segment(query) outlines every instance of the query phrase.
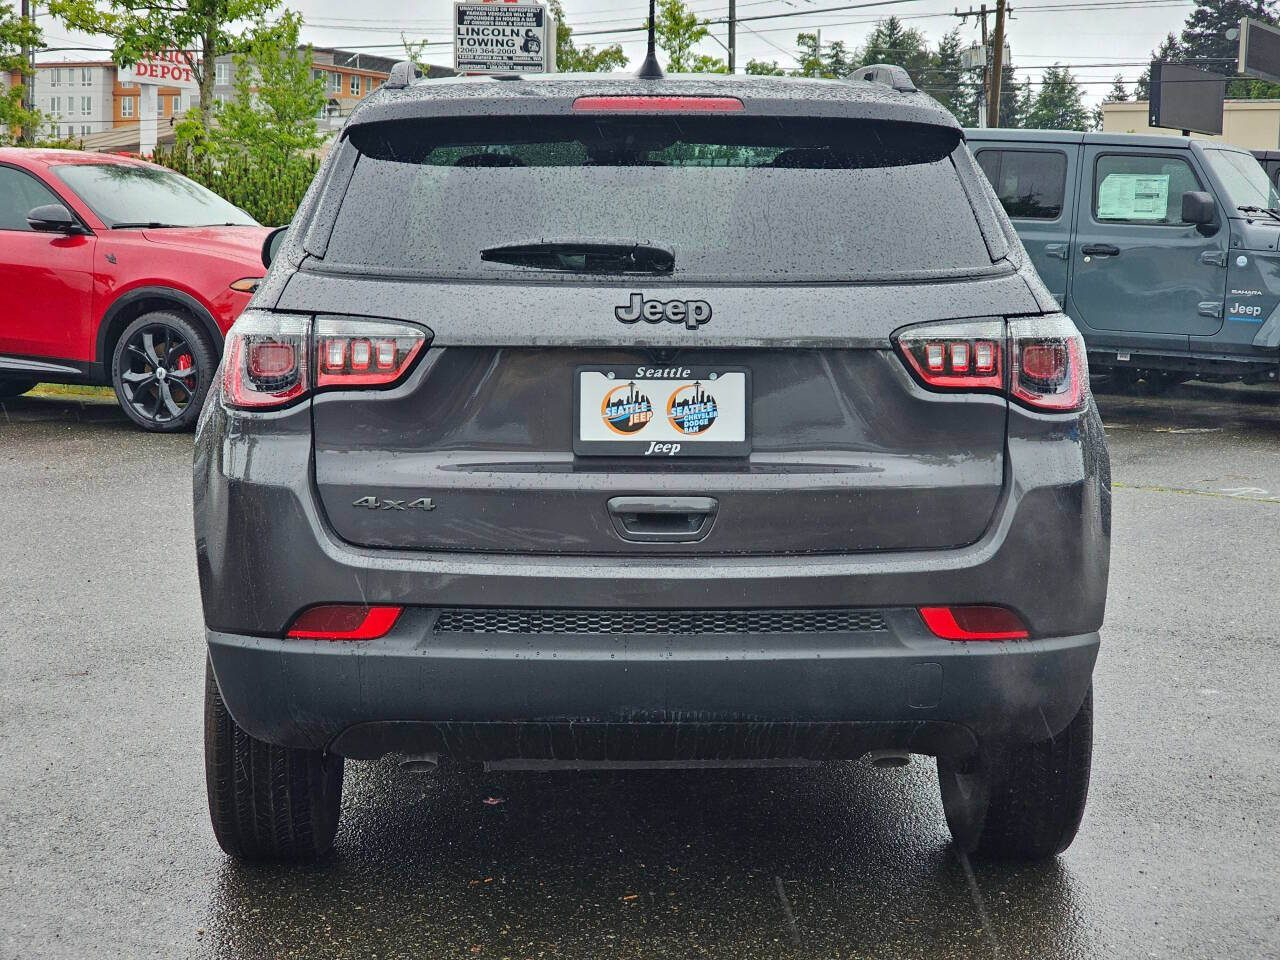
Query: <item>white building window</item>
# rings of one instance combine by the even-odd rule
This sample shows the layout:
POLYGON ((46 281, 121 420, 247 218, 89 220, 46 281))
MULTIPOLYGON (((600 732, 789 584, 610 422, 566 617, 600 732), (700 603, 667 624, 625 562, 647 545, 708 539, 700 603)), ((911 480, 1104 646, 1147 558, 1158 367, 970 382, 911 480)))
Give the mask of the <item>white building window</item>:
POLYGON ((62 82, 62 68, 55 68, 50 69, 50 87, 56 87, 61 86, 62 82))
POLYGON ((135 98, 131 97, 124 97, 121 102, 121 114, 122 118, 133 118, 135 110, 135 98))
POLYGON ((182 95, 178 94, 173 96, 172 112, 175 116, 181 113, 182 109, 182 95))
POLYGON ((360 96, 360 88, 361 78, 357 75, 352 75, 350 79, 350 92, 352 96, 360 96))
POLYGON ((80 73, 80 84, 87 87, 93 85, 93 73, 92 68, 81 68, 80 73))
POLYGON ((61 105, 62 101, 61 97, 52 97, 50 101, 50 113, 56 116, 61 113, 61 105))
POLYGON ((80 130, 80 136, 85 137, 91 135, 92 131, 91 126, 87 125, 81 125, 80 130))
POLYGON ((342 86, 342 75, 335 72, 329 74, 330 84, 330 92, 337 93, 341 92, 342 86))
POLYGON ((92 115, 92 97, 81 97, 81 115, 87 117, 92 115))
POLYGON ((229 77, 229 68, 230 64, 226 62, 215 62, 215 84, 220 85, 226 85, 230 82, 229 77))

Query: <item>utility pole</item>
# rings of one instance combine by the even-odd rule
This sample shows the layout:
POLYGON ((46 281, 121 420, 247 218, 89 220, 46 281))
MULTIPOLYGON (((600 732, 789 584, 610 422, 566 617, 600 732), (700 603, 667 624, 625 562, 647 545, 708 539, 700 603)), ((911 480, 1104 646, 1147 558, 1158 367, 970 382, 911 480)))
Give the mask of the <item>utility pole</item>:
POLYGON ((735 73, 736 61, 736 0, 729 0, 728 7, 728 72, 731 74, 735 73))
MULTIPOLYGON (((30 111, 34 106, 34 84, 35 80, 34 65, 34 51, 30 44, 24 41, 22 51, 23 64, 28 72, 20 77, 24 89, 22 103, 24 109, 30 111)), ((34 23, 35 19, 34 0, 22 0, 21 7, 22 24, 25 32, 29 22, 34 23)), ((29 123, 24 123, 21 130, 21 143, 30 144, 34 138, 35 131, 31 130, 29 123)))
POLYGON ((992 64, 990 86, 990 95, 988 103, 988 126, 995 129, 1000 124, 1000 108, 1005 28, 1006 0, 997 0, 992 54, 991 58, 992 64))

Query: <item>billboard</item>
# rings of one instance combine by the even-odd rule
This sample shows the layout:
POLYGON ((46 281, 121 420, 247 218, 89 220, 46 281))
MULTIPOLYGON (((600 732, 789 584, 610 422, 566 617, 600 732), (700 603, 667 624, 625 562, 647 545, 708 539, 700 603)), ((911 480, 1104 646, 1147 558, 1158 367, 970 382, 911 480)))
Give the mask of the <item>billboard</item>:
POLYGON ((179 51, 163 51, 152 53, 144 53, 137 63, 126 67, 120 67, 117 72, 119 83, 124 84, 147 84, 179 88, 185 91, 194 92, 198 90, 198 84, 194 78, 190 62, 186 53, 179 51))
POLYGON ((1227 78, 1221 74, 1208 72, 1174 63, 1156 61, 1151 64, 1149 119, 1150 126, 1209 134, 1222 134, 1223 125, 1223 103, 1226 91, 1227 78))
POLYGON ((1239 35, 1239 54, 1238 73, 1273 82, 1280 83, 1280 28, 1247 18, 1242 18, 1240 22, 1239 35))
POLYGON ((470 2, 464 1, 454 3, 454 68, 461 73, 545 73, 555 71, 556 25, 547 8, 540 3, 523 0, 498 0, 470 2))

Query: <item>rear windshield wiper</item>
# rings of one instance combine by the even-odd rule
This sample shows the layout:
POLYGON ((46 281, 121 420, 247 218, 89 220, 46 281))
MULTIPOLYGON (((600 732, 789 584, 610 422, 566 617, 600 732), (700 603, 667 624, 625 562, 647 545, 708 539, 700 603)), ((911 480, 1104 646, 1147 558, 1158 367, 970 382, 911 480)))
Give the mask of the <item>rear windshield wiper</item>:
POLYGON ((674 266, 674 255, 670 250, 651 244, 628 241, 536 241, 487 248, 481 251, 481 260, 555 271, 612 274, 670 274, 674 266))
POLYGON ((1259 213, 1268 215, 1275 221, 1280 222, 1280 209, 1272 208, 1265 208, 1252 205, 1244 205, 1236 207, 1238 210, 1247 214, 1254 214, 1259 213))

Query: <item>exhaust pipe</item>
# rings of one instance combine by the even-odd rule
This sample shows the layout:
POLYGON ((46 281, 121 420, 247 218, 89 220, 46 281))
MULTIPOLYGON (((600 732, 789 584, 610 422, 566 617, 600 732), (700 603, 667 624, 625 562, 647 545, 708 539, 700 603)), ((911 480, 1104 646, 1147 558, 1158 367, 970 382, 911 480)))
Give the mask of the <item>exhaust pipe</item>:
POLYGON ((902 768, 909 765, 911 761, 911 754, 900 750, 886 749, 872 750, 868 755, 873 768, 882 769, 902 768))
POLYGON ((409 754, 403 756, 399 763, 400 772, 405 774, 426 775, 436 773, 439 763, 438 753, 433 753, 409 754))

